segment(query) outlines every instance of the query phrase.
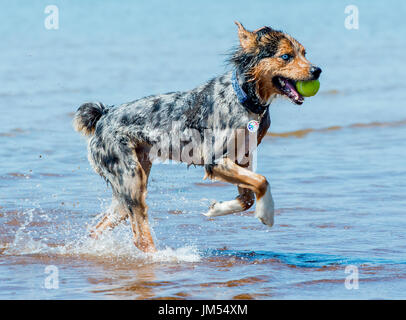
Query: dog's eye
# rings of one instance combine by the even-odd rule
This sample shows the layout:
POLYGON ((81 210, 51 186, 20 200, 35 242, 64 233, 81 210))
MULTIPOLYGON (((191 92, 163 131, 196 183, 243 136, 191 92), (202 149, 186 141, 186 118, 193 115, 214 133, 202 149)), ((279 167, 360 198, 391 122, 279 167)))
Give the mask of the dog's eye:
POLYGON ((289 61, 291 57, 289 54, 284 54, 281 56, 279 57, 285 61, 289 61))

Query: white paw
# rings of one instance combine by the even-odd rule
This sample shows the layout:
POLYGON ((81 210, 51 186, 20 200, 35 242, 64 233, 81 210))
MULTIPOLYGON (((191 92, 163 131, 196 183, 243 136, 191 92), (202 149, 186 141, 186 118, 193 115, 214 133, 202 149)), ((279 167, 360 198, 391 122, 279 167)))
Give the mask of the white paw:
POLYGON ((210 207, 208 212, 204 214, 205 216, 212 217, 226 215, 234 213, 241 212, 243 209, 240 202, 237 200, 230 200, 232 201, 218 202, 213 202, 210 207))
POLYGON ((266 192, 258 201, 257 199, 256 207, 255 216, 263 223, 271 227, 273 226, 274 222, 274 203, 269 184, 266 191, 266 192))

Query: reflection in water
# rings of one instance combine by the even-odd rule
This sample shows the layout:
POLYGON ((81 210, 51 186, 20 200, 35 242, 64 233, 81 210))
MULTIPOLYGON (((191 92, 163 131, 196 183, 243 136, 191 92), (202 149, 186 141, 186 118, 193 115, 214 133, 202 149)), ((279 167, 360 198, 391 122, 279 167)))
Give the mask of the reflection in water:
POLYGON ((306 268, 315 268, 345 265, 366 265, 373 264, 371 265, 388 264, 406 264, 406 260, 394 260, 375 258, 368 258, 370 259, 343 257, 334 255, 309 253, 283 253, 268 251, 245 251, 223 250, 210 250, 206 251, 209 255, 219 256, 234 257, 248 261, 259 261, 263 260, 268 261, 278 261, 285 264, 306 268))
POLYGON ((104 293, 108 295, 120 297, 134 297, 138 299, 149 299, 158 295, 160 287, 168 285, 170 283, 160 282, 156 282, 155 269, 154 264, 147 264, 149 265, 132 266, 132 268, 125 268, 122 266, 114 271, 120 275, 116 275, 112 278, 104 278, 100 279, 96 278, 88 278, 89 283, 96 286, 90 291, 94 293, 104 293))

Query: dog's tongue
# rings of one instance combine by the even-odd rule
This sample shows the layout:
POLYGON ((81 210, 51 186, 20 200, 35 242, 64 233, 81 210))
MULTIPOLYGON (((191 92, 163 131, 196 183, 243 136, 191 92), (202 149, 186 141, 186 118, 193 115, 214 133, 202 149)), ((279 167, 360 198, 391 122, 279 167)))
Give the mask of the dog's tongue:
POLYGON ((286 81, 286 86, 289 90, 289 96, 295 100, 295 101, 299 101, 301 97, 301 95, 297 92, 295 86, 294 88, 294 84, 289 81, 286 81))
POLYGON ((286 87, 291 91, 295 93, 296 91, 296 90, 293 85, 290 81, 286 81, 285 84, 286 87))
POLYGON ((286 92, 289 98, 293 100, 295 103, 299 104, 303 103, 303 97, 297 92, 295 87, 293 83, 290 81, 285 81, 285 86, 286 92))

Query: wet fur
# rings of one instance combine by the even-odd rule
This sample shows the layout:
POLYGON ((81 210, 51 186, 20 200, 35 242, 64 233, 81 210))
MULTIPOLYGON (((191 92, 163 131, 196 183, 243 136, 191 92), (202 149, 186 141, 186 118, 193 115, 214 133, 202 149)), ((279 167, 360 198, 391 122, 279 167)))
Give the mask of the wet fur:
POLYGON ((214 147, 214 154, 207 155, 204 148, 205 140, 205 130, 210 129, 218 141, 232 138, 237 129, 246 130, 247 123, 251 120, 259 120, 258 145, 270 126, 270 120, 268 107, 272 100, 280 93, 271 80, 273 76, 279 75, 296 79, 308 79, 311 65, 304 56, 304 48, 294 39, 285 33, 267 27, 251 32, 237 22, 240 44, 230 58, 230 63, 238 72, 240 85, 253 102, 263 107, 264 112, 260 114, 251 112, 239 102, 231 83, 231 72, 225 73, 190 91, 184 92, 175 92, 147 97, 120 105, 107 107, 100 103, 87 103, 79 107, 74 120, 75 129, 88 136, 88 157, 92 166, 112 187, 114 208, 112 213, 103 217, 91 235, 96 238, 104 229, 113 227, 122 220, 130 216, 135 245, 143 251, 155 251, 154 245, 148 225, 147 206, 145 202, 148 177, 152 162, 158 158, 179 160, 179 156, 187 142, 172 146, 171 135, 180 135, 187 138, 199 133, 194 142, 196 152, 187 163, 201 165, 205 164, 206 177, 232 183, 238 186, 239 194, 235 200, 221 203, 214 203, 209 210, 208 216, 222 215, 246 210, 252 206, 256 197, 258 202, 256 215, 262 222, 271 226, 273 222, 273 203, 269 184, 265 178, 249 170, 250 163, 237 163, 228 159, 228 152, 223 143, 217 143, 214 147), (158 144, 168 146, 169 153, 156 153, 157 157, 152 159, 148 157, 158 144), (288 65, 277 57, 284 52, 289 52, 296 56, 288 65))

